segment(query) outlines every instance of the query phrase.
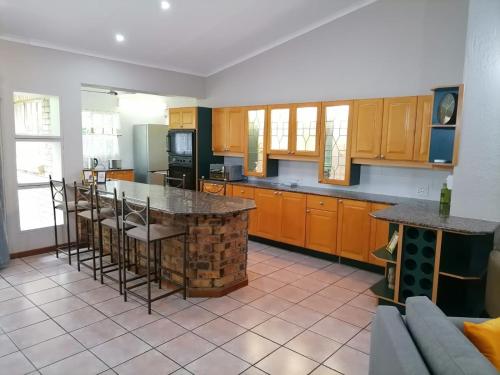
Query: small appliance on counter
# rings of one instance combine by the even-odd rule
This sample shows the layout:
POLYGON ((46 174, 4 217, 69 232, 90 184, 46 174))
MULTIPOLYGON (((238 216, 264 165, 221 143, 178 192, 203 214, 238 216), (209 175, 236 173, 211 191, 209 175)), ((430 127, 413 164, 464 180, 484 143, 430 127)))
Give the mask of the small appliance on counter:
POLYGON ((121 169, 121 160, 113 159, 115 160, 108 160, 108 169, 121 169))
POLYGON ((236 165, 214 164, 210 164, 209 169, 209 179, 216 180, 236 181, 240 181, 244 179, 241 165, 236 165))
POLYGON ((86 169, 92 169, 96 168, 99 164, 99 162, 97 158, 89 157, 87 160, 86 165, 86 169))

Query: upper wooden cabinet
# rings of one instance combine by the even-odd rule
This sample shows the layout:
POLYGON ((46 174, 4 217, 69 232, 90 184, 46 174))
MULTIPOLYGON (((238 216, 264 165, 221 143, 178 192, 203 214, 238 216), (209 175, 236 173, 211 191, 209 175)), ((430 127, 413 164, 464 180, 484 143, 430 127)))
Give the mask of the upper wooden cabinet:
POLYGON ((169 108, 169 129, 197 129, 197 108, 193 107, 187 108, 169 108))
POLYGON ((433 95, 427 96, 419 96, 417 102, 416 128, 415 129, 415 138, 413 156, 413 160, 418 161, 427 162, 429 159, 429 154, 430 134, 432 121, 433 99, 433 95))
POLYGON ((217 108, 212 111, 212 148, 214 153, 219 154, 234 154, 238 155, 243 154, 244 148, 244 130, 245 110, 242 108, 217 108))
POLYGON ((410 97, 384 98, 384 105, 381 150, 380 158, 390 160, 412 160, 413 156, 415 132, 415 126, 417 106, 417 97, 414 96, 410 97))
POLYGON ((351 145, 350 141, 352 131, 353 101, 337 101, 333 102, 325 102, 322 106, 322 112, 320 150, 319 173, 319 182, 342 185, 350 185, 359 183, 359 166, 354 166, 353 174, 351 176, 351 145))
POLYGON ((290 104, 269 106, 269 112, 268 116, 269 126, 269 140, 267 150, 270 155, 276 157, 280 155, 287 155, 287 158, 296 157, 315 157, 319 156, 321 103, 302 103, 300 104, 290 104))
POLYGON ((339 199, 337 246, 337 253, 339 256, 361 261, 367 262, 370 245, 370 202, 358 201, 339 199))
POLYGON ((354 105, 352 143, 351 157, 355 158, 377 158, 380 156, 383 113, 383 99, 367 99, 363 100, 355 100, 354 105))

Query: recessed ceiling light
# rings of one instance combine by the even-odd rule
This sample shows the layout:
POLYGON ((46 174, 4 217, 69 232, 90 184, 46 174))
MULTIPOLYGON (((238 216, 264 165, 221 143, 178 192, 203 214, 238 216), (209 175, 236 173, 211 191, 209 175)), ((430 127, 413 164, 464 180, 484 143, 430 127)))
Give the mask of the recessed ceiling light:
POLYGON ((161 6, 162 10, 166 10, 170 8, 170 3, 167 1, 161 1, 161 6))
POLYGON ((126 41, 125 40, 125 38, 123 34, 117 33, 115 36, 116 41, 121 43, 122 42, 126 41))

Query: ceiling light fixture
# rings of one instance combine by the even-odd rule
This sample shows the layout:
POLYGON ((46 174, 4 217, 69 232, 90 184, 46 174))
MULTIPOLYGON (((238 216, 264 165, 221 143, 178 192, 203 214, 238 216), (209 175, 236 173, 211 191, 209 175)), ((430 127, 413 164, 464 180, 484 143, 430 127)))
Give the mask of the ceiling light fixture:
POLYGON ((115 36, 116 41, 120 43, 125 41, 125 38, 123 34, 117 33, 115 36))
POLYGON ((161 8, 162 10, 166 10, 170 8, 170 3, 167 1, 161 1, 161 8))

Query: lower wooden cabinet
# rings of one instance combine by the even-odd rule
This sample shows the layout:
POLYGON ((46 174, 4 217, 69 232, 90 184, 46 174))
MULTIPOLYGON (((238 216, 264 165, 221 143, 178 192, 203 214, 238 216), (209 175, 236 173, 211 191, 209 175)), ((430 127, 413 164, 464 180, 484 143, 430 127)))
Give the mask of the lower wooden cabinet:
POLYGON ((265 238, 279 241, 279 234, 281 230, 281 200, 278 194, 280 192, 266 189, 255 189, 255 200, 257 207, 257 218, 256 235, 265 238))
POLYGON ((111 170, 106 172, 106 178, 108 179, 115 180, 134 181, 134 170, 111 170))
POLYGON ((339 199, 337 250, 337 255, 351 259, 367 262, 370 245, 370 217, 369 215, 371 206, 369 202, 340 199, 339 199))
MULTIPOLYGON (((371 255, 372 251, 376 250, 388 244, 389 238, 389 222, 380 220, 370 217, 371 224, 370 233, 370 252, 368 261, 372 264, 383 266, 386 264, 382 261, 371 255)), ((376 203, 372 203, 370 212, 381 210, 389 207, 389 205, 376 203)))
POLYGON ((332 254, 336 254, 337 234, 337 211, 328 211, 308 208, 306 212, 306 232, 305 247, 309 249, 332 254))
MULTIPOLYGON (((228 186, 231 196, 249 199, 255 199, 255 189, 252 187, 247 187, 235 185, 228 185, 228 186)), ((257 235, 257 209, 253 209, 249 213, 248 233, 252 235, 257 235)))
POLYGON ((298 246, 304 247, 305 243, 306 220, 305 216, 306 206, 306 195, 298 193, 283 192, 279 192, 278 196, 281 198, 281 229, 279 235, 279 241, 298 246))

